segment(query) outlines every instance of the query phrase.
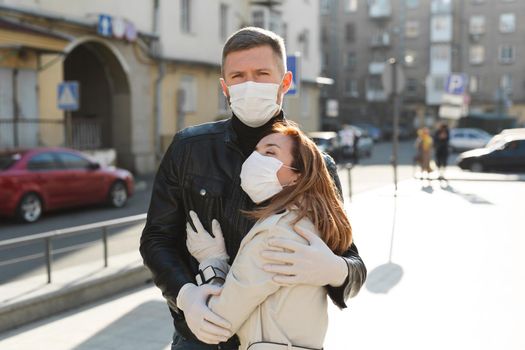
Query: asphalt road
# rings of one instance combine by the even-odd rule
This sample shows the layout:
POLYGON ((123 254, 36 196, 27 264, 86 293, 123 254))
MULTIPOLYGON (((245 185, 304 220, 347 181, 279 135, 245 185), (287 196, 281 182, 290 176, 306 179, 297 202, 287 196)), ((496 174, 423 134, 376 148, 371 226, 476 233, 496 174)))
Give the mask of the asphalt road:
MULTIPOLYGON (((0 240, 31 235, 52 230, 75 226, 145 213, 148 207, 151 193, 152 178, 137 179, 137 190, 125 208, 115 209, 103 206, 86 207, 57 212, 44 215, 41 220, 33 224, 19 224, 12 221, 5 221, 0 224, 0 240)), ((392 149, 391 143, 379 143, 374 146, 372 157, 362 160, 350 170, 351 189, 353 194, 384 186, 393 183, 393 168, 390 164, 392 149)), ((90 232, 78 236, 53 240, 53 269, 59 269, 95 259, 102 261, 103 251, 100 232, 90 232)), ((28 245, 14 249, 0 251, 0 283, 27 276, 45 273, 44 243, 28 245), (27 256, 33 256, 31 260, 14 263, 8 263, 27 256)), ((132 251, 137 249, 142 224, 137 224, 130 227, 124 227, 110 230, 109 247, 110 255, 132 251)), ((398 161, 398 181, 412 177, 414 170, 412 159, 414 151, 413 146, 413 141, 400 142, 398 161)), ((341 182, 345 182, 343 188, 348 188, 349 171, 342 165, 339 170, 341 182)))

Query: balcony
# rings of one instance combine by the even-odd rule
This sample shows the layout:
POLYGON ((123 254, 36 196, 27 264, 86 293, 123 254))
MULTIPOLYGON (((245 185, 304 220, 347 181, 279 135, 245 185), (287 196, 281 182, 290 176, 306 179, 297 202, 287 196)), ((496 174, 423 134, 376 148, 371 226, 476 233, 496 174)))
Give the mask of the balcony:
POLYGON ((384 32, 384 33, 377 34, 372 36, 370 40, 370 45, 372 48, 385 47, 389 47, 391 44, 390 37, 389 33, 384 32))
POLYGON ((384 62, 370 62, 369 65, 369 74, 372 75, 381 75, 384 71, 386 63, 384 62))
POLYGON ((375 90, 367 89, 366 93, 366 97, 367 101, 372 102, 383 102, 387 101, 387 96, 384 90, 375 90))
POLYGON ((369 14, 370 18, 377 19, 382 19, 389 18, 392 14, 392 10, 391 1, 389 0, 376 0, 371 2, 369 6, 369 14))

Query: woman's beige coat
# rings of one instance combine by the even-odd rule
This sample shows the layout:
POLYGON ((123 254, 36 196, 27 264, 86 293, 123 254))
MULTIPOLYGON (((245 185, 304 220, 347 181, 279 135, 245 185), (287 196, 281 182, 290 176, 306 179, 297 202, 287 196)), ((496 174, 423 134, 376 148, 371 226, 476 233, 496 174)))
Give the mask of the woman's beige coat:
MULTIPOLYGON (((286 211, 258 221, 241 242, 239 251, 227 276, 221 295, 213 297, 210 301, 210 308, 216 313, 231 322, 233 331, 239 336, 241 343, 240 350, 250 349, 275 350, 275 346, 265 344, 249 345, 263 341, 319 349, 323 348, 323 343, 328 324, 327 309, 327 293, 324 287, 304 285, 282 286, 272 280, 273 275, 264 271, 262 266, 270 262, 261 257, 261 252, 268 248, 267 240, 273 237, 285 238, 307 244, 306 240, 292 230, 292 222, 296 217, 294 211, 286 211)), ((317 232, 310 220, 304 218, 297 225, 311 231, 317 232)))

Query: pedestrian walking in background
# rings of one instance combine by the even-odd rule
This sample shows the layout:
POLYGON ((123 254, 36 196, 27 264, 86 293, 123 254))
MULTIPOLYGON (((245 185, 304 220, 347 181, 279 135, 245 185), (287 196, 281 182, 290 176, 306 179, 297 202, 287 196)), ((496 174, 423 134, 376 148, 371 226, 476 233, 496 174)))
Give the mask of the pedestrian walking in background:
POLYGON ((425 127, 418 130, 418 136, 415 142, 416 154, 416 159, 420 167, 421 171, 421 177, 429 178, 429 174, 432 170, 430 165, 431 159, 431 155, 433 144, 433 140, 427 127, 425 127))
POLYGON ((449 141, 450 135, 447 123, 442 123, 437 130, 434 135, 435 160, 439 171, 439 179, 444 179, 444 174, 447 164, 449 153, 449 141))
MULTIPOLYGON (((352 243, 352 230, 341 200, 320 152, 314 143, 293 124, 275 124, 270 134, 261 139, 252 155, 244 162, 240 175, 241 185, 244 190, 259 207, 244 214, 258 220, 242 240, 239 251, 230 268, 219 221, 213 221, 213 237, 206 232, 195 213, 190 212, 196 230, 187 225, 187 245, 189 252, 200 262, 200 270, 216 270, 220 276, 210 283, 225 284, 220 295, 212 296, 208 304, 213 311, 230 322, 232 329, 240 338, 240 350, 285 350, 322 349, 328 323, 326 289, 319 285, 279 283, 272 273, 265 271, 266 264, 271 264, 273 254, 286 255, 286 251, 276 252, 268 256, 263 252, 273 240, 282 240, 290 251, 300 250, 308 245, 308 241, 317 240, 326 242, 327 257, 346 251, 352 243), (294 231, 303 229, 312 232, 312 237, 306 240, 294 231)), ((310 272, 316 274, 318 261, 311 260, 310 272)), ((329 271, 337 281, 337 275, 346 271, 329 271)))

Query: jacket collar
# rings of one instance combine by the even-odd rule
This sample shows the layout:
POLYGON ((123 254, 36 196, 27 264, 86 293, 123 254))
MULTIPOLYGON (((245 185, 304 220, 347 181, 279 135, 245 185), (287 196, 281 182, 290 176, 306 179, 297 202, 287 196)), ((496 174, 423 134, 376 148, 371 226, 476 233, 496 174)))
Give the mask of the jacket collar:
POLYGON ((272 215, 264 219, 257 221, 253 227, 249 231, 243 239, 240 245, 239 252, 243 247, 246 244, 250 241, 259 233, 269 229, 272 227, 276 226, 280 219, 287 215, 291 213, 290 210, 287 209, 272 215))

